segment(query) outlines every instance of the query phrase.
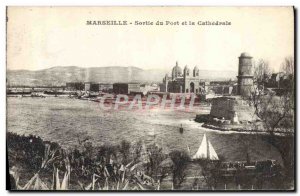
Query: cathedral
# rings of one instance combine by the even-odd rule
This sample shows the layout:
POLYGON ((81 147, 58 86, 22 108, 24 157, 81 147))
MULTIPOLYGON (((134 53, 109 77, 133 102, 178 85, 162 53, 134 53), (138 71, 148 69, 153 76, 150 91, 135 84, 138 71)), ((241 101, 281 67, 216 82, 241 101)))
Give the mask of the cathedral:
POLYGON ((194 93, 199 94, 197 93, 202 93, 204 89, 201 85, 201 83, 199 75, 199 70, 197 66, 194 67, 193 71, 192 71, 187 67, 189 66, 185 66, 183 72, 181 66, 180 68, 177 61, 175 65, 172 70, 172 74, 170 77, 167 73, 163 80, 163 84, 161 86, 161 91, 163 92, 178 93, 194 93))

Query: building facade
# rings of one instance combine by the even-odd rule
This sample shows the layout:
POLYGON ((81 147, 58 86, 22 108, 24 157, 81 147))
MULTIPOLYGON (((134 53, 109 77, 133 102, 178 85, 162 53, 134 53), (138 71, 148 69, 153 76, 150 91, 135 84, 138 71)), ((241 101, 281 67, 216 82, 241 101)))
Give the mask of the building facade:
POLYGON ((113 88, 113 84, 105 83, 100 83, 99 86, 99 91, 106 92, 112 92, 113 88))
POLYGON ((81 82, 67 82, 66 85, 66 90, 75 91, 80 90, 84 90, 85 84, 81 82))
POLYGON ((137 93, 141 93, 141 87, 139 83, 114 83, 113 86, 113 93, 116 94, 128 94, 137 93))
POLYGON ((228 97, 224 96, 225 97, 219 97, 212 99, 212 104, 210 114, 211 117, 215 117, 220 119, 224 118, 226 120, 235 121, 235 119, 238 119, 238 121, 246 121, 244 122, 251 121, 252 121, 257 118, 254 114, 254 107, 249 106, 249 103, 238 96, 232 96, 228 97))
POLYGON ((167 73, 163 79, 163 83, 160 87, 161 92, 180 93, 195 93, 197 94, 202 92, 205 91, 204 87, 200 85, 204 82, 200 80, 199 71, 198 67, 196 65, 192 71, 188 66, 185 66, 183 70, 179 67, 178 62, 175 63, 177 64, 173 67, 171 77, 169 77, 167 73))
POLYGON ((97 83, 90 82, 86 82, 84 85, 84 90, 87 91, 98 92, 99 90, 99 84, 97 83))

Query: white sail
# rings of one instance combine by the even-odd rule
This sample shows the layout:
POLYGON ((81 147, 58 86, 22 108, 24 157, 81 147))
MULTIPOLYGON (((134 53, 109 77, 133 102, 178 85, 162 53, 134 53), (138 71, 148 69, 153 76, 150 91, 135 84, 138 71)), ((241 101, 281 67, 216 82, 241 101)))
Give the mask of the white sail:
POLYGON ((209 149, 209 159, 212 160, 219 160, 218 156, 211 143, 209 142, 211 141, 208 141, 209 149))
POLYGON ((197 152, 196 153, 192 158, 193 159, 206 159, 207 157, 207 143, 206 134, 204 134, 201 144, 197 152))

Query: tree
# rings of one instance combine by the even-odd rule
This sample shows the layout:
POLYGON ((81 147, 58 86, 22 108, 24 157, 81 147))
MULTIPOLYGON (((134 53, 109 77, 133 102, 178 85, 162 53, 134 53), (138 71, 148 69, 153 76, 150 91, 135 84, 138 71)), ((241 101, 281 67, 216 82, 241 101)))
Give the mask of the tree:
POLYGON ((294 75, 294 58, 292 57, 286 57, 284 61, 281 65, 281 69, 284 73, 289 75, 290 74, 294 75))
POLYGON ((162 148, 154 144, 148 146, 147 150, 149 157, 149 162, 147 165, 147 171, 150 176, 156 180, 160 180, 160 183, 166 176, 167 170, 160 167, 160 165, 165 158, 166 160, 166 157, 162 150, 162 148))
POLYGON ((289 89, 292 96, 294 96, 294 59, 291 57, 286 57, 284 61, 281 66, 281 71, 285 74, 286 78, 284 82, 285 87, 289 89))
MULTIPOLYGON (((278 91, 276 92, 264 89, 256 89, 253 93, 251 99, 253 105, 255 110, 255 114, 259 117, 261 121, 259 124, 255 124, 256 128, 262 129, 268 134, 262 137, 272 145, 278 150, 281 156, 285 170, 286 177, 293 177, 294 165, 294 111, 294 67, 294 62, 292 58, 286 58, 282 65, 282 72, 289 75, 288 80, 291 85, 284 88, 282 92, 278 91)), ((260 73, 262 70, 259 70, 260 73)))
POLYGON ((220 155, 218 161, 203 160, 200 162, 201 168, 201 176, 203 176, 203 179, 208 189, 214 190, 217 186, 217 184, 223 180, 220 171, 222 162, 224 162, 224 157, 220 155))
POLYGON ((261 85, 265 86, 265 83, 266 85, 268 79, 271 75, 271 70, 268 62, 262 59, 259 59, 257 63, 255 63, 254 70, 254 81, 257 85, 261 85))
POLYGON ((170 157, 174 163, 172 167, 173 181, 173 183, 174 189, 178 189, 185 179, 186 175, 185 171, 187 167, 188 163, 190 159, 189 155, 184 151, 175 150, 170 153, 170 157))

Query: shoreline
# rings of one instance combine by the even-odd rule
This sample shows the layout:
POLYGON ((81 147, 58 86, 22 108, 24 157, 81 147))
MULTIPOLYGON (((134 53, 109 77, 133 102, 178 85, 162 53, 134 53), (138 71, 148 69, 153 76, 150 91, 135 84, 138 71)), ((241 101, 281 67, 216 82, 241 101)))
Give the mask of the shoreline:
MULTIPOLYGON (((248 129, 224 127, 216 125, 211 124, 208 122, 199 122, 195 117, 194 122, 195 122, 200 124, 202 128, 206 128, 206 129, 220 133, 233 133, 250 134, 258 134, 265 135, 269 134, 269 132, 260 130, 252 130, 248 129)), ((279 131, 275 132, 275 135, 284 136, 284 132, 277 132, 279 131)))

